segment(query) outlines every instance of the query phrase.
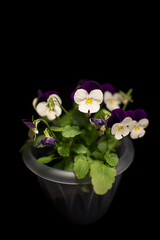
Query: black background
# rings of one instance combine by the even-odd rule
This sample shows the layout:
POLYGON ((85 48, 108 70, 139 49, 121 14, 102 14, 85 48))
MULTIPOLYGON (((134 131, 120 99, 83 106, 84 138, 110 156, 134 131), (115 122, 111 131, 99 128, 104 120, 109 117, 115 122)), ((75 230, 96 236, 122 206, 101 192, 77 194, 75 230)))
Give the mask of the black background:
MULTIPOLYGON (((58 39, 46 38, 51 40, 40 41, 41 33, 35 38, 33 33, 28 36, 23 31, 23 36, 16 37, 9 48, 9 57, 6 61, 8 65, 4 79, 4 84, 2 88, 7 94, 8 98, 8 107, 6 113, 8 121, 10 136, 6 133, 6 125, 4 128, 7 138, 7 169, 7 179, 6 196, 5 201, 7 213, 6 225, 11 226, 14 222, 16 227, 12 230, 15 234, 32 235, 40 233, 45 236, 51 235, 56 233, 62 235, 80 237, 86 236, 88 234, 105 236, 109 234, 114 236, 119 235, 128 237, 135 235, 139 232, 143 233, 150 230, 150 227, 154 220, 156 212, 154 208, 156 203, 157 195, 155 184, 157 180, 156 167, 158 163, 154 154, 156 147, 155 132, 154 128, 156 125, 154 122, 156 111, 157 96, 156 92, 159 78, 156 74, 158 64, 155 59, 157 54, 153 44, 148 37, 153 32, 143 31, 140 29, 137 33, 136 37, 130 33, 126 39, 122 34, 118 39, 114 38, 113 42, 101 42, 101 36, 98 42, 91 40, 87 41, 87 34, 81 35, 77 34, 75 38, 69 39, 66 34, 58 39), (123 176, 117 193, 109 210, 102 219, 95 223, 85 226, 79 226, 69 223, 56 213, 50 202, 43 193, 36 178, 24 165, 19 150, 26 139, 28 130, 21 121, 21 119, 30 118, 34 112, 32 105, 32 100, 37 94, 37 89, 44 91, 53 89, 59 91, 64 106, 68 109, 71 105, 70 93, 74 90, 78 81, 83 78, 97 81, 100 83, 112 83, 116 89, 126 91, 130 88, 133 88, 133 95, 134 103, 129 106, 130 109, 142 108, 146 110, 150 125, 146 130, 146 134, 143 139, 134 140, 135 152, 135 158, 133 163, 123 176), (12 110, 12 115, 7 111, 12 110), (76 38, 80 38, 78 42, 76 38)), ((157 38, 152 35, 153 39, 157 38)))

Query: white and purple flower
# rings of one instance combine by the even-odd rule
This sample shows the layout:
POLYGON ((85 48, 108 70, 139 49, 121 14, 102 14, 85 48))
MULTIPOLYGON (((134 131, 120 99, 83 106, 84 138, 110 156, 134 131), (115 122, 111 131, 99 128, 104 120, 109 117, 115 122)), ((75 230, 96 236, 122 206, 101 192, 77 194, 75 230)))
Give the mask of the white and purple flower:
POLYGON ((100 108, 100 104, 102 103, 103 99, 103 93, 100 89, 100 85, 97 83, 93 81, 87 81, 82 84, 81 88, 78 89, 72 93, 72 97, 74 100, 78 105, 79 112, 80 111, 84 113, 93 113, 98 112, 100 108))
POLYGON ((37 128, 39 121, 35 120, 34 123, 30 121, 24 120, 22 120, 25 125, 29 128, 28 135, 31 139, 34 139, 39 132, 37 128))
POLYGON ((133 120, 129 117, 126 117, 123 121, 119 123, 115 123, 112 127, 111 132, 115 137, 118 141, 119 140, 128 135, 130 131, 129 132, 130 125, 132 121, 133 120))
POLYGON ((130 133, 131 138, 135 139, 136 138, 144 136, 145 132, 144 128, 145 128, 148 126, 149 122, 147 118, 146 117, 146 112, 142 109, 140 109, 125 111, 121 109, 116 109, 114 110, 113 110, 111 115, 107 121, 107 126, 110 127, 111 127, 111 132, 115 137, 118 140, 125 136, 126 136, 130 133))
POLYGON ((106 121, 102 116, 101 119, 97 120, 96 120, 92 118, 90 118, 90 122, 98 131, 101 135, 105 135, 104 134, 106 130, 107 123, 107 119, 106 121))
POLYGON ((56 91, 50 91, 43 93, 39 90, 39 96, 33 100, 33 105, 38 114, 42 117, 46 116, 49 120, 53 120, 57 117, 61 115, 62 111, 60 105, 62 102, 56 91))
POLYGON ((138 122, 134 120, 132 121, 132 125, 130 126, 131 134, 130 132, 130 137, 133 139, 141 138, 142 137, 145 135, 145 131, 144 129, 148 126, 149 122, 148 119, 144 118, 139 121, 138 122))

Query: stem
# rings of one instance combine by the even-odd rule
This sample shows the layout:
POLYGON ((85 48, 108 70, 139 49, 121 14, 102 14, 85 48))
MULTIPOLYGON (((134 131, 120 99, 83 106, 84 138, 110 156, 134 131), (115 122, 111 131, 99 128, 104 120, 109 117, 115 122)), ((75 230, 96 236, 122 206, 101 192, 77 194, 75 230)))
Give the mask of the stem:
POLYGON ((58 99, 54 96, 54 98, 55 98, 62 109, 70 118, 71 119, 72 119, 70 114, 61 104, 58 99))
POLYGON ((122 109, 123 110, 125 110, 128 104, 128 100, 126 104, 125 103, 122 109))
POLYGON ((130 89, 129 90, 125 95, 122 91, 122 93, 126 99, 127 101, 124 105, 122 109, 125 110, 129 102, 133 102, 131 94, 132 94, 133 90, 132 88, 130 89))
POLYGON ((45 123, 48 129, 51 136, 51 137, 56 138, 56 136, 52 130, 51 129, 49 125, 44 119, 41 118, 37 119, 45 123))

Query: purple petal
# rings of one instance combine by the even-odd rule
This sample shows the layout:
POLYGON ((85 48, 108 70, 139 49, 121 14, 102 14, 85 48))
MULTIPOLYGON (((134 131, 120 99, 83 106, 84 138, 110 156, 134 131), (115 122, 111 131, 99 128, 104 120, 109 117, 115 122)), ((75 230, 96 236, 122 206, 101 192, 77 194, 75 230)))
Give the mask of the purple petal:
POLYGON ((133 120, 136 120, 137 122, 142 119, 145 118, 146 118, 147 114, 146 113, 143 109, 137 109, 134 111, 134 115, 133 120))
POLYGON ((71 98, 73 102, 74 100, 74 95, 78 88, 71 93, 71 98))
POLYGON ((30 128, 36 128, 35 124, 31 123, 33 122, 28 121, 24 121, 22 120, 25 125, 30 128))
POLYGON ((51 94, 54 94, 59 95, 59 93, 57 91, 53 90, 48 91, 44 93, 43 94, 41 90, 38 90, 38 101, 37 99, 36 105, 40 102, 46 102, 48 98, 51 94))
POLYGON ((45 145, 47 147, 51 147, 55 145, 55 143, 56 139, 54 138, 48 137, 46 137, 44 138, 37 143, 36 146, 37 147, 41 144, 45 145))
POLYGON ((114 110, 113 110, 111 114, 111 115, 108 120, 108 125, 107 123, 108 127, 112 127, 114 125, 112 124, 118 123, 123 121, 125 117, 126 118, 127 116, 126 111, 123 110, 119 108, 114 110))
POLYGON ((112 93, 112 95, 115 91, 115 87, 111 84, 109 83, 104 83, 106 84, 102 84, 101 83, 100 88, 103 93, 106 91, 108 91, 112 93))
POLYGON ((96 120, 92 118, 90 120, 92 124, 93 122, 93 125, 100 126, 107 125, 107 122, 109 121, 105 120, 102 116, 100 120, 96 120))
POLYGON ((100 126, 104 125, 105 124, 101 121, 103 120, 96 120, 92 118, 90 120, 93 125, 100 126))
POLYGON ((135 111, 133 110, 130 110, 126 111, 126 117, 132 117, 130 118, 134 119, 135 111))
POLYGON ((99 89, 100 89, 100 86, 97 82, 88 80, 89 81, 85 81, 81 86, 82 89, 85 89, 89 94, 92 90, 99 89))

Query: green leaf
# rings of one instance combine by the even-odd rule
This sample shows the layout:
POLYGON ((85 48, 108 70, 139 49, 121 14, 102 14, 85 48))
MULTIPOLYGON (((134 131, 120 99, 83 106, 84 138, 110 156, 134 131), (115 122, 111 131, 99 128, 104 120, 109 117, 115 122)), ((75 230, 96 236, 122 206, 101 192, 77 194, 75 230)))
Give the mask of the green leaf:
POLYGON ((68 158, 66 159, 65 160, 64 170, 69 171, 73 171, 74 162, 73 159, 68 158))
POLYGON ((93 151, 92 155, 97 159, 102 159, 104 154, 105 153, 100 152, 96 150, 94 151, 93 151))
POLYGON ((70 153, 69 148, 67 144, 63 144, 63 145, 58 147, 57 150, 60 156, 67 157, 71 154, 70 153))
POLYGON ((107 142, 105 141, 101 142, 100 142, 97 147, 100 152, 105 153, 107 150, 107 142))
POLYGON ((98 161, 98 160, 92 164, 90 168, 91 168, 90 175, 92 179, 92 182, 95 193, 101 195, 105 194, 110 188, 111 190, 112 184, 113 184, 115 180, 116 172, 115 168, 109 167, 111 166, 104 165, 102 161, 98 161))
POLYGON ((51 125, 51 130, 57 132, 62 132, 64 128, 65 127, 52 126, 51 125))
POLYGON ((106 161, 110 166, 115 167, 118 163, 119 159, 117 154, 115 153, 111 153, 109 154, 105 154, 104 157, 106 161))
POLYGON ((76 126, 72 126, 68 125, 66 126, 65 126, 62 132, 63 137, 70 138, 70 137, 74 137, 80 134, 82 132, 78 129, 80 128, 76 126))
POLYGON ((74 144, 72 148, 72 150, 78 154, 83 154, 87 153, 88 149, 82 144, 74 144))
POLYGON ((50 155, 52 156, 46 156, 38 158, 37 161, 40 163, 46 164, 50 162, 54 159, 55 159, 54 155, 50 155))
POLYGON ((66 127, 65 126, 70 124, 71 122, 71 121, 70 117, 66 114, 62 115, 59 119, 58 117, 58 125, 62 127, 66 127))
POLYGON ((74 160, 75 162, 79 160, 80 159, 81 161, 81 159, 85 161, 86 160, 86 156, 82 155, 84 154, 78 154, 80 155, 76 155, 74 158, 74 160))
POLYGON ((74 169, 75 174, 78 179, 82 179, 88 174, 89 170, 89 164, 86 157, 84 155, 80 154, 81 155, 77 155, 75 158, 74 169))

